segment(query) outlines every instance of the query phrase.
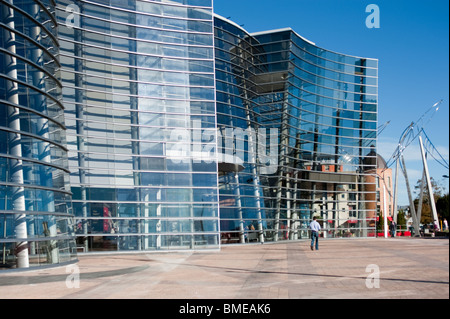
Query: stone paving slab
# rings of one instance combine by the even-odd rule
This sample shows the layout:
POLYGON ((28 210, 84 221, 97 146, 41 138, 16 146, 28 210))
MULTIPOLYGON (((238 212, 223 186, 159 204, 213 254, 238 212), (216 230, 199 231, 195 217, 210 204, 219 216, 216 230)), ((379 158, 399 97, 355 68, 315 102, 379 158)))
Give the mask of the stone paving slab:
POLYGON ((358 299, 449 299, 449 239, 399 238, 377 239, 334 239, 322 240, 318 251, 311 251, 307 241, 222 246, 221 251, 174 252, 134 254, 81 255, 77 264, 46 269, 21 272, 0 272, 0 299, 159 299, 358 299))

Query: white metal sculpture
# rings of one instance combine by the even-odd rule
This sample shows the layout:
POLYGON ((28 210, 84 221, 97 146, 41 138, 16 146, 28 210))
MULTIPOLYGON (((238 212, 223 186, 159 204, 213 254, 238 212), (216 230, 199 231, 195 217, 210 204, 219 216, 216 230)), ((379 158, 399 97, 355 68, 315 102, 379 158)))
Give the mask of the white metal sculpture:
MULTIPOLYGON (((395 182, 394 189, 394 220, 397 221, 397 202, 398 180, 398 172, 400 168, 405 178, 407 192, 410 205, 410 211, 413 221, 413 227, 416 232, 415 235, 420 236, 419 228, 420 222, 420 216, 416 212, 410 189, 408 177, 403 155, 404 150, 418 137, 421 149, 421 153, 424 167, 424 178, 427 178, 428 189, 430 196, 430 201, 432 202, 433 216, 436 221, 437 219, 437 215, 434 203, 433 196, 426 158, 425 149, 421 135, 426 135, 424 132, 424 128, 438 110, 440 105, 443 101, 442 99, 427 110, 416 122, 412 122, 403 132, 399 140, 398 145, 392 156, 388 161, 386 167, 387 168, 395 162, 396 164, 395 182)), ((427 136, 427 140, 431 146, 432 144, 427 136)), ((437 154, 437 149, 433 149, 437 154)), ((421 190, 421 200, 423 193, 421 190)))

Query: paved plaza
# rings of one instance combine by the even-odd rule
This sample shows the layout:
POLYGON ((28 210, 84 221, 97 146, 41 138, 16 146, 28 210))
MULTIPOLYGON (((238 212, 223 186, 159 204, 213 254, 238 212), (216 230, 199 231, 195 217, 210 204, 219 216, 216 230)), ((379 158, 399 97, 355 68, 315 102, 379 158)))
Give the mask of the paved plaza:
POLYGON ((311 251, 308 241, 288 242, 283 243, 222 246, 220 251, 181 252, 133 254, 81 255, 77 264, 23 272, 0 272, 0 299, 14 298, 39 299, 43 298, 94 299, 231 299, 235 300, 242 299, 384 299, 400 298, 415 299, 449 299, 449 239, 395 238, 378 238, 374 239, 347 239, 321 240, 319 251, 311 251))

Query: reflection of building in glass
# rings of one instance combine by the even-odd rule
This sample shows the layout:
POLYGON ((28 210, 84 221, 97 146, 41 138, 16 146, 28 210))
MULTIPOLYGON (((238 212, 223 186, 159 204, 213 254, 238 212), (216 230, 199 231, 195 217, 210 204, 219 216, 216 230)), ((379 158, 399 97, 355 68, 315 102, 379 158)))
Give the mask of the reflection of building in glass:
POLYGON ((65 10, 74 1, 58 0, 64 104, 66 108, 66 119, 74 212, 78 227, 76 232, 78 244, 88 251, 115 250, 196 249, 218 247, 218 226, 217 164, 215 159, 216 121, 215 106, 212 11, 211 0, 169 1, 164 3, 153 1, 76 1, 76 6, 65 10), (80 18, 71 20, 71 13, 80 18))
POLYGON ((382 218, 381 223, 383 223, 385 209, 387 212, 387 219, 390 221, 396 219, 394 215, 393 190, 392 169, 388 168, 386 163, 383 157, 375 152, 375 150, 371 150, 365 162, 367 169, 367 173, 366 180, 371 189, 376 191, 371 193, 372 199, 375 198, 375 202, 371 204, 371 209, 376 209, 376 214, 372 215, 379 221, 380 216, 382 218))
POLYGON ((290 29, 286 29, 250 34, 229 20, 215 16, 217 103, 218 128, 223 131, 227 128, 253 129, 264 133, 244 137, 248 158, 264 156, 264 160, 253 163, 246 161, 234 171, 220 170, 219 184, 222 242, 243 242, 247 240, 273 241, 308 237, 307 226, 314 215, 322 219, 325 237, 360 236, 373 236, 376 209, 374 184, 374 180, 368 180, 375 174, 366 167, 363 160, 373 156, 369 153, 376 142, 377 110, 377 60, 348 56, 325 50, 306 40, 290 29), (259 148, 260 144, 268 144, 270 136, 267 130, 271 128, 278 132, 275 170, 268 169, 268 148, 259 148), (257 140, 255 145, 251 139, 257 140))
MULTIPOLYGON (((134 1, 103 0, 91 1, 56 0, 56 9, 45 1, 23 1, 15 27, 8 23, 8 15, 16 0, 2 1, 2 85, 0 128, 1 175, 0 186, 2 216, 12 226, 25 210, 29 225, 47 225, 45 230, 35 227, 35 232, 44 239, 58 235, 59 254, 70 242, 67 214, 73 206, 77 247, 82 251, 141 251, 183 249, 217 249, 221 243, 261 242, 300 239, 309 237, 307 228, 313 216, 319 216, 327 238, 374 235, 376 212, 375 172, 367 161, 377 161, 370 148, 376 146, 377 103, 377 60, 349 56, 322 49, 288 29, 249 34, 241 27, 213 13, 212 0, 134 1), (38 42, 36 49, 25 50, 22 42, 14 52, 8 39, 13 33, 30 48, 38 42), (13 207, 15 190, 25 189, 25 206, 13 207), (37 7, 44 26, 27 22, 37 7), (21 163, 24 181, 16 180, 14 164, 21 163), (16 152, 14 137, 20 130, 22 153, 16 152), (16 120, 11 112, 19 112, 20 120, 16 120), (56 18, 46 16, 56 10, 56 18), (54 219, 62 225, 57 231, 54 219), (18 86, 19 94, 14 94, 14 85, 18 86)), ((11 252, 18 243, 0 234, 0 239, 11 252)), ((46 263, 53 263, 56 257, 49 253, 46 263)))
POLYGON ((53 264, 61 264, 76 260, 75 244, 71 218, 69 175, 67 160, 63 106, 61 102, 61 83, 57 73, 59 68, 58 55, 57 24, 52 1, 21 1, 5 0, 0 3, 0 247, 0 268, 25 268, 53 264))

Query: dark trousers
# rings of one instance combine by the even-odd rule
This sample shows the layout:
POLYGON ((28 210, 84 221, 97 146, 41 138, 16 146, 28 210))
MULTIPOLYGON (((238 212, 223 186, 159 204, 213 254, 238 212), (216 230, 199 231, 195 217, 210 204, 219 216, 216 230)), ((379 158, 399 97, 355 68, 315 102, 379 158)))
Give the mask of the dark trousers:
POLYGON ((315 242, 315 249, 318 250, 319 248, 318 243, 319 237, 319 233, 316 231, 312 231, 311 236, 311 247, 314 247, 314 240, 315 242))

